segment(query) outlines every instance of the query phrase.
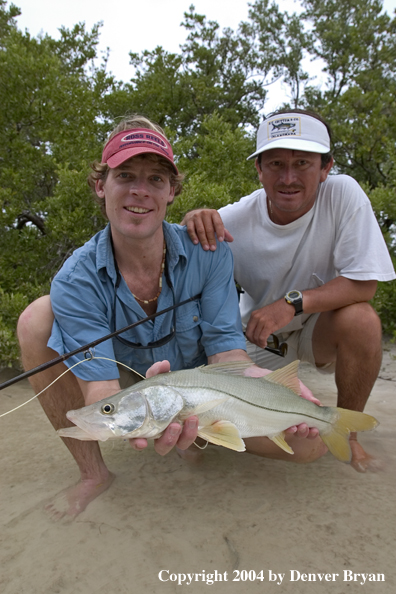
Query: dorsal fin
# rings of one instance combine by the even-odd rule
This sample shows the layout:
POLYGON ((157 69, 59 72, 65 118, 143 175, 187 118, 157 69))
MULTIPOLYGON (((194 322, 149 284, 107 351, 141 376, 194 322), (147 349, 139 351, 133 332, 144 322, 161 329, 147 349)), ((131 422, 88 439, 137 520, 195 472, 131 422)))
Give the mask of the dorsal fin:
POLYGON ((299 360, 296 360, 284 367, 272 372, 260 379, 264 381, 269 381, 286 387, 291 390, 295 393, 300 396, 301 394, 301 389, 299 380, 297 374, 298 372, 299 360))
POLYGON ((200 367, 198 369, 204 373, 215 373, 231 375, 238 375, 243 376, 245 370, 253 366, 255 364, 251 361, 242 360, 242 361, 223 362, 200 367))

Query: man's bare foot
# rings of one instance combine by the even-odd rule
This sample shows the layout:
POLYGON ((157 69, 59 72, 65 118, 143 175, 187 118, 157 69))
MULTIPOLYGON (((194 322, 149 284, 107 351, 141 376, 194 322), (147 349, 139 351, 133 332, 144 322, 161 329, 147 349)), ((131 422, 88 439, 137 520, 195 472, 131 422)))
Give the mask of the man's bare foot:
POLYGON ((97 479, 86 479, 82 480, 74 486, 65 489, 56 495, 45 505, 44 509, 53 520, 57 521, 63 519, 70 521, 74 519, 79 514, 96 498, 109 488, 116 476, 109 472, 107 478, 98 481, 97 479))
POLYGON ((359 443, 354 439, 350 439, 350 445, 352 453, 352 456, 350 464, 357 471, 363 473, 368 472, 366 471, 376 472, 380 471, 384 469, 384 465, 382 461, 368 454, 359 443))

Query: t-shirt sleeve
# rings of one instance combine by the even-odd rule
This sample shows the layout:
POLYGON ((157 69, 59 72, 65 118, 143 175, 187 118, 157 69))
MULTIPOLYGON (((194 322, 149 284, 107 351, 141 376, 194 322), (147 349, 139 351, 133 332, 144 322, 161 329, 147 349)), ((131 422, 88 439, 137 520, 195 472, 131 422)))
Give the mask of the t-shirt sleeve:
POLYGON ((339 274, 353 280, 368 280, 389 281, 395 278, 395 274, 390 256, 379 226, 372 209, 371 203, 360 187, 354 180, 350 179, 350 183, 346 186, 346 191, 354 193, 360 198, 358 203, 351 203, 344 213, 336 228, 336 233, 334 255, 334 265, 339 274))

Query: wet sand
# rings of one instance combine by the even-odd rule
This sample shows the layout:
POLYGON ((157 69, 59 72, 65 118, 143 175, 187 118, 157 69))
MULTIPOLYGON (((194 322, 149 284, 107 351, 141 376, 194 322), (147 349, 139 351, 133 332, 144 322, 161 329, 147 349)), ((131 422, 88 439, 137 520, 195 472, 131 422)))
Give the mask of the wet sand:
MULTIPOLYGON (((368 451, 385 461, 385 471, 375 474, 360 474, 328 454, 316 463, 304 466, 264 459, 208 446, 202 466, 190 467, 173 452, 164 458, 157 456, 151 446, 145 452, 134 452, 126 442, 105 443, 102 448, 106 462, 117 477, 111 488, 92 503, 71 523, 53 522, 42 509, 46 502, 78 480, 77 470, 62 441, 56 436, 36 400, 0 420, 1 465, 0 538, 0 594, 152 594, 181 592, 254 593, 263 592, 345 594, 363 593, 394 594, 396 586, 395 549, 396 473, 396 346, 386 343, 382 368, 366 409, 380 421, 380 426, 370 433, 361 434, 360 441, 368 451), (195 574, 193 584, 178 585, 178 574, 195 574), (367 575, 365 585, 361 575, 354 581, 344 581, 344 572, 367 575), (284 574, 282 581, 269 581, 270 572, 284 574), (207 576, 216 572, 216 581, 210 586, 207 576), (311 581, 303 581, 302 574, 311 574, 311 581), (327 578, 318 574, 339 574, 327 578)), ((335 404, 335 380, 303 365, 299 376, 325 404, 335 404)), ((26 381, 0 392, 0 414, 27 400, 33 394, 26 381)), ((1 376, 1 382, 9 375, 7 370, 1 376)))

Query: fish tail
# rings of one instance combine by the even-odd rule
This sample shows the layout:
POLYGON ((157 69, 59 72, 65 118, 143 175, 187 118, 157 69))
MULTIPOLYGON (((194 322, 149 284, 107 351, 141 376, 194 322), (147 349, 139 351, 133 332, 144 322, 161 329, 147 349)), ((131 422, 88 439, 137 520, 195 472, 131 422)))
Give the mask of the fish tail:
POLYGON ((350 432, 365 431, 373 429, 378 425, 378 421, 373 417, 364 413, 336 407, 338 417, 329 433, 321 434, 321 438, 332 454, 339 460, 345 462, 350 462, 351 458, 351 451, 349 443, 349 436, 350 432))

